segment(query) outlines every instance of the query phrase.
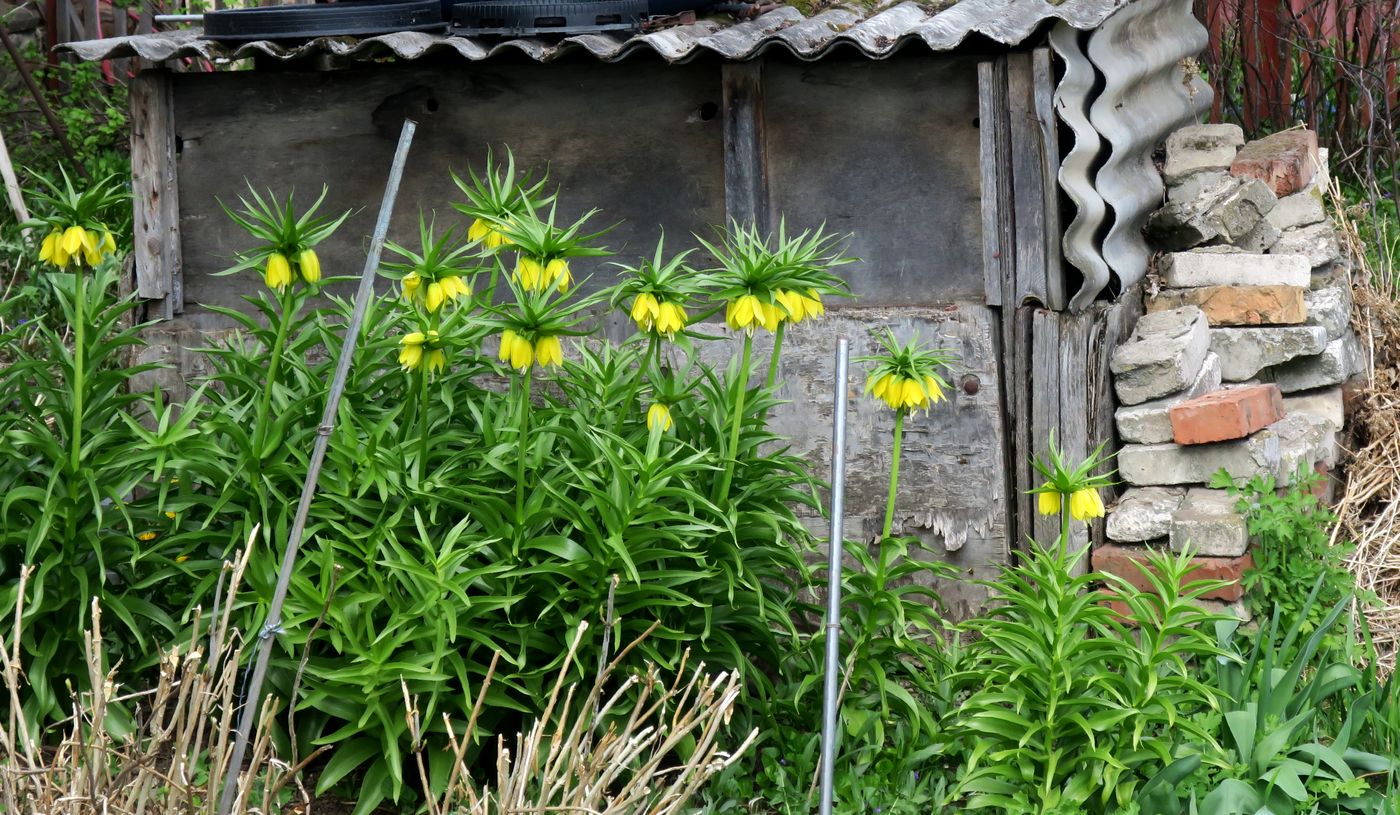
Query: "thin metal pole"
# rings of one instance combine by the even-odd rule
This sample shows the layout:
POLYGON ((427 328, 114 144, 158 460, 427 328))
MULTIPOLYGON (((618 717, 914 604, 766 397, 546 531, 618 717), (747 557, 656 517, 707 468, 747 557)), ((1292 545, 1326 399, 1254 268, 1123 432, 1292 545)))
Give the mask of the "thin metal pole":
POLYGON ((819 815, 831 815, 833 802, 834 770, 838 721, 838 699, 840 679, 840 659, 839 650, 841 599, 841 581, 843 573, 845 449, 849 340, 842 336, 837 342, 836 357, 831 465, 832 480, 831 493, 828 582, 826 621, 825 660, 819 815))
POLYGON ((261 707, 258 703, 274 638, 281 631, 281 613, 324 458, 360 331, 372 292, 382 250, 416 125, 413 120, 405 120, 394 157, 352 312, 334 373, 293 525, 289 533, 278 579, 265 624, 260 632, 257 654, 245 697, 234 747, 226 773, 218 811, 219 815, 230 815, 236 795, 239 775, 254 722, 261 707))

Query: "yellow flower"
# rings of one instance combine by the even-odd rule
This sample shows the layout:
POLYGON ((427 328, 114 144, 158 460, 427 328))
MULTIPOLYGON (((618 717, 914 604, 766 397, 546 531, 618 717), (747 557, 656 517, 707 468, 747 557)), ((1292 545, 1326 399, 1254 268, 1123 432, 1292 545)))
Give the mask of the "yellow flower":
POLYGON ((779 290, 775 292, 775 296, 787 312, 787 317, 794 323, 800 323, 806 313, 806 298, 798 292, 787 290, 779 290))
POLYGON ((685 328, 688 321, 688 316, 685 311, 680 305, 670 302, 661 302, 658 307, 658 312, 655 324, 657 332, 665 335, 670 338, 674 338, 675 333, 685 328))
POLYGON ((460 297, 471 295, 471 290, 469 286, 460 276, 453 275, 442 278, 439 282, 443 285, 445 292, 450 300, 455 300, 460 297))
POLYGON ((653 430, 659 424, 662 432, 669 431, 673 425, 673 421, 668 405, 658 402, 652 404, 648 410, 646 418, 646 422, 648 430, 653 430))
MULTIPOLYGON (((1042 515, 1057 515, 1061 510, 1061 496, 1059 492, 1051 490, 1037 493, 1037 502, 1038 512, 1042 515)), ((1048 484, 1044 486, 1048 489, 1048 484)))
POLYGON ((292 273, 288 259, 280 253, 273 253, 268 258, 265 270, 265 282, 268 287, 281 292, 292 282, 292 273))
POLYGON ((401 282, 403 298, 407 301, 412 302, 416 297, 422 282, 422 278, 415 272, 410 272, 402 278, 401 282))
POLYGON ((106 254, 115 254, 118 250, 113 236, 110 231, 104 231, 101 243, 103 250, 106 254))
POLYGON ((546 268, 538 259, 526 256, 522 256, 518 261, 515 272, 518 281, 526 291, 544 290, 548 285, 545 279, 546 268))
POLYGON ((401 349, 398 359, 399 364, 406 370, 410 371, 425 368, 428 373, 441 372, 445 367, 445 353, 442 349, 435 347, 440 336, 438 331, 432 330, 425 332, 411 332, 400 339, 401 349))
POLYGON ((190 557, 189 555, 180 555, 175 558, 175 563, 182 563, 188 561, 190 557))
POLYGON ((726 321, 733 330, 751 330, 760 323, 759 308, 761 304, 756 296, 749 294, 745 294, 729 302, 726 312, 726 321))
POLYGON ((316 284, 321 278, 321 269, 319 259, 314 249, 307 248, 300 252, 297 259, 302 278, 309 284, 316 284))
POLYGON ((803 298, 805 315, 806 317, 813 318, 824 316, 825 310, 820 294, 814 289, 808 289, 807 295, 803 298))
POLYGON ((429 312, 437 311, 444 303, 453 301, 463 295, 470 294, 470 290, 466 283, 458 276, 447 276, 429 283, 426 286, 425 305, 429 312))
POLYGON ((529 369, 534 360, 534 347, 530 341, 520 336, 510 329, 502 331, 499 358, 523 373, 529 369))
POLYGON ((474 220, 469 229, 467 238, 471 241, 482 241, 486 249, 494 249, 508 244, 508 238, 486 220, 479 218, 474 220))
POLYGON ((1070 512, 1072 517, 1077 520, 1084 521, 1094 518, 1102 517, 1105 513, 1105 507, 1097 490, 1093 488, 1084 488, 1076 491, 1070 495, 1070 512))
POLYGON ((534 350, 537 362, 542 366, 560 366, 563 360, 561 344, 558 336, 545 336, 537 339, 534 344, 534 350))
POLYGON ((83 248, 84 242, 87 232, 80 226, 75 225, 69 227, 63 232, 62 239, 62 245, 65 252, 70 255, 77 255, 83 248))
POLYGON ((659 315, 659 300, 651 293, 644 292, 637 295, 630 309, 630 316, 636 323, 639 329, 648 332, 659 315))
POLYGON ((926 375, 924 379, 925 390, 931 403, 936 403, 944 401, 946 397, 936 378, 931 375, 926 375))
POLYGON ((574 281, 567 261, 562 258, 556 258, 549 261, 544 270, 541 286, 542 290, 558 282, 558 291, 565 294, 574 281))
POLYGON ((761 316, 761 323, 765 329, 775 333, 784 316, 784 310, 776 304, 759 301, 759 312, 761 316))
POLYGON ((39 258, 41 262, 48 262, 58 266, 64 265, 64 263, 57 261, 58 254, 61 250, 61 240, 62 236, 59 231, 53 231, 46 236, 42 241, 39 253, 39 258))
POLYGON ((167 518, 173 520, 177 517, 175 512, 171 511, 166 511, 165 514, 167 518))
POLYGON ((96 267, 101 261, 103 256, 99 249, 99 239, 96 233, 92 231, 85 231, 83 235, 82 244, 82 252, 86 263, 90 266, 96 267))
POLYGON ((148 542, 153 540, 157 537, 157 533, 153 531, 146 531, 137 535, 137 540, 144 542, 148 542))

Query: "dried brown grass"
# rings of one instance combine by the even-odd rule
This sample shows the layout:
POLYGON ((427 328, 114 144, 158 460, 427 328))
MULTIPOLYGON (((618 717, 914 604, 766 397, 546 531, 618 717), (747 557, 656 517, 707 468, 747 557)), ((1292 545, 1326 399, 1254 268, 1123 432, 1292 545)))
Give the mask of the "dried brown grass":
MULTIPOLYGON (((24 815, 215 815, 233 743, 243 642, 231 624, 231 601, 226 598, 201 636, 199 623, 189 644, 164 654, 153 689, 125 693, 102 660, 100 608, 94 602, 91 627, 83 641, 92 690, 76 697, 60 738, 42 737, 20 713, 28 692, 18 647, 23 607, 18 608, 8 637, 0 637, 0 664, 9 715, 0 725, 0 812, 24 815), (125 737, 113 731, 109 714, 117 703, 136 712, 136 732, 125 737)), ((703 663, 687 672, 684 660, 668 683, 652 665, 645 674, 616 678, 620 660, 650 633, 650 629, 609 662, 605 656, 591 688, 566 681, 577 652, 571 649, 557 677, 545 713, 526 733, 496 738, 495 763, 475 778, 466 758, 476 740, 476 721, 492 679, 489 673, 479 690, 471 718, 451 743, 454 759, 445 794, 427 803, 429 815, 520 815, 549 812, 601 815, 672 815, 681 811, 709 778, 734 762, 755 741, 755 730, 734 750, 724 750, 725 727, 741 694, 741 679, 734 673, 707 674, 703 663)), ((278 703, 270 696, 263 707, 247 764, 239 778, 234 813, 284 812, 285 790, 295 791, 300 815, 313 815, 313 800, 302 782, 302 771, 328 747, 290 764, 274 754, 272 735, 278 703)), ((417 706, 404 687, 406 715, 417 748, 413 756, 426 790, 427 781, 417 706)), ((247 563, 247 549, 239 561, 225 564, 218 598, 235 596, 247 563)))

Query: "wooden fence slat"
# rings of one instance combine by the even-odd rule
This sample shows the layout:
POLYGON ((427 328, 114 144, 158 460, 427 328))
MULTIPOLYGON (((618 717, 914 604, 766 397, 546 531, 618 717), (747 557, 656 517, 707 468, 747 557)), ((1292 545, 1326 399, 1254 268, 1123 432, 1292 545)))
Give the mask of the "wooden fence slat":
POLYGON ((183 311, 181 268, 182 263, 178 214, 173 100, 170 75, 163 71, 144 71, 131 82, 131 149, 134 216, 133 226, 136 261, 136 291, 143 298, 161 301, 151 315, 168 319, 183 311))
POLYGON ((724 63, 722 67, 722 120, 724 140, 724 160, 726 217, 741 224, 753 223, 762 233, 770 227, 762 85, 763 65, 761 59, 747 62, 724 63))

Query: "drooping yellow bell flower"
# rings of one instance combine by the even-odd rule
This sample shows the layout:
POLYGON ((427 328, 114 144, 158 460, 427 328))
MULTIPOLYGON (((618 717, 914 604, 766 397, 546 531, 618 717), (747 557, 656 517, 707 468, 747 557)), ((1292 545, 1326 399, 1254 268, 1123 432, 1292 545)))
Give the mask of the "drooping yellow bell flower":
POLYGON ((543 291, 548 285, 545 279, 546 266, 537 259, 527 256, 522 256, 517 263, 515 273, 517 280, 526 291, 543 291))
POLYGON ((659 302, 655 295, 644 291, 636 296, 630 309, 630 316, 641 331, 649 331, 659 315, 659 302))
POLYGON ((314 284, 319 282, 322 276, 319 258, 313 249, 308 248, 301 251, 297 257, 299 270, 303 279, 309 284, 314 284))
POLYGON ((468 229, 468 238, 471 242, 482 241, 485 248, 490 249, 500 248, 508 243, 508 238, 497 229, 489 222, 480 218, 476 218, 468 229))
POLYGON ((776 304, 759 301, 759 307, 762 326, 771 333, 776 332, 784 316, 784 312, 782 308, 776 304))
POLYGON ((534 344, 534 350, 538 364, 542 366, 558 366, 562 364, 563 359, 561 343, 557 336, 547 336, 537 338, 534 344))
POLYGON ((468 296, 472 293, 469 286, 460 276, 452 275, 444 277, 439 280, 443 287, 444 291, 449 299, 454 301, 463 296, 468 296))
POLYGON ((542 290, 557 284, 559 292, 566 293, 573 282, 572 274, 568 262, 562 258, 556 258, 549 261, 544 270, 543 275, 542 290))
POLYGON ((683 308, 678 304, 670 302, 661 302, 658 307, 655 325, 657 332, 671 338, 679 331, 684 329, 688 321, 688 316, 683 308))
POLYGON ((1092 488, 1083 488, 1076 491, 1070 495, 1070 515, 1077 520, 1084 521, 1094 518, 1102 517, 1105 513, 1105 507, 1097 490, 1092 488))
POLYGON ((1061 494, 1051 489, 1049 483, 1044 486, 1047 490, 1037 494, 1037 506, 1038 512, 1042 515, 1057 515, 1061 510, 1061 494))
POLYGON ((787 317, 793 324, 800 323, 806 314, 806 298, 798 292, 787 290, 779 290, 775 292, 775 296, 787 313, 787 317))
POLYGON ((58 231, 53 231, 44 238, 40 247, 39 256, 40 262, 48 262, 60 267, 66 265, 69 254, 62 250, 62 234, 58 231), (61 254, 62 260, 58 260, 61 254))
POLYGON ((82 253, 85 261, 89 266, 96 267, 101 261, 103 256, 100 250, 99 237, 94 231, 85 231, 83 235, 82 246, 82 253))
POLYGON ((407 301, 412 302, 417 296, 423 279, 415 272, 410 272, 401 279, 402 293, 403 299, 407 301))
POLYGON ((523 373, 529 369, 534 360, 535 353, 533 344, 510 329, 502 331, 500 347, 498 354, 499 358, 523 373))
POLYGON ((762 327, 772 332, 776 330, 784 315, 783 309, 772 303, 766 303, 753 294, 744 294, 731 301, 727 306, 726 321, 732 329, 751 331, 758 327, 762 327))
POLYGON ((808 289, 807 296, 803 298, 805 316, 809 318, 817 318, 825 315, 825 308, 819 292, 814 289, 808 289))
POLYGON ((142 542, 149 542, 153 540, 158 536, 156 532, 152 531, 145 531, 137 535, 137 539, 142 542))
POLYGON ((425 306, 430 313, 436 311, 445 303, 450 302, 465 294, 470 294, 470 289, 460 277, 455 275, 442 278, 426 284, 425 306))
POLYGON ((654 429, 659 425, 662 432, 669 431, 673 425, 673 420, 668 405, 658 402, 652 404, 648 410, 646 418, 646 424, 649 431, 654 429))
POLYGON ((429 374, 438 373, 445 369, 445 351, 436 346, 440 336, 438 331, 432 330, 425 332, 411 332, 400 339, 401 349, 398 362, 405 370, 412 371, 422 368, 429 374))
POLYGON ((944 401, 946 397, 936 378, 931 375, 924 376, 924 387, 930 403, 938 403, 944 401))
POLYGON ((273 253, 268 257, 265 269, 265 282, 268 287, 280 292, 292 282, 292 274, 290 264, 287 258, 280 253, 273 253))
POLYGON ((110 231, 104 231, 101 243, 103 250, 106 254, 116 254, 117 248, 114 237, 110 231))
POLYGON ((69 227, 63 232, 62 243, 64 249, 70 256, 78 254, 83 248, 84 240, 87 233, 81 226, 75 225, 69 227))

